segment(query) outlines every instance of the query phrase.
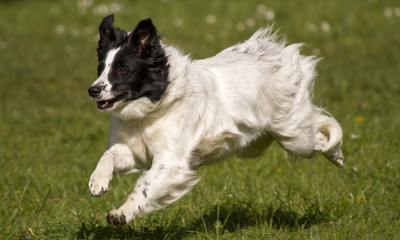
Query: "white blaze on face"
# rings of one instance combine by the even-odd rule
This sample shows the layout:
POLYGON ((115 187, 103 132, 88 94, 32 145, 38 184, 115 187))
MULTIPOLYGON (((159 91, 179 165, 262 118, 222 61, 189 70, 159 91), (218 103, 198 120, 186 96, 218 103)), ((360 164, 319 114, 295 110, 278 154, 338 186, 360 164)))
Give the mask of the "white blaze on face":
POLYGON ((101 93, 98 97, 98 99, 104 100, 111 99, 115 97, 111 91, 112 86, 109 81, 108 76, 113 62, 116 54, 119 50, 121 48, 116 48, 118 49, 113 49, 108 52, 106 57, 105 66, 103 71, 96 81, 91 85, 94 86, 100 86, 104 87, 101 89, 103 89, 101 93))

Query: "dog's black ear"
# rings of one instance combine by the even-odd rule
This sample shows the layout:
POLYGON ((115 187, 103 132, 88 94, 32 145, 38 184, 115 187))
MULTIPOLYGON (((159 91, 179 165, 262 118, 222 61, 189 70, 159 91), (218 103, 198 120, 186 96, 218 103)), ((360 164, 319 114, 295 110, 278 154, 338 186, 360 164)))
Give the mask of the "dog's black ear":
POLYGON ((100 49, 106 46, 117 39, 117 29, 115 29, 114 24, 114 17, 113 15, 109 15, 103 19, 99 27, 99 31, 100 37, 98 44, 99 48, 100 49))
POLYGON ((158 37, 156 29, 152 22, 151 18, 140 21, 134 29, 130 37, 130 42, 132 46, 136 48, 141 56, 145 56, 149 54, 152 48, 156 45, 158 45, 159 37, 158 37))

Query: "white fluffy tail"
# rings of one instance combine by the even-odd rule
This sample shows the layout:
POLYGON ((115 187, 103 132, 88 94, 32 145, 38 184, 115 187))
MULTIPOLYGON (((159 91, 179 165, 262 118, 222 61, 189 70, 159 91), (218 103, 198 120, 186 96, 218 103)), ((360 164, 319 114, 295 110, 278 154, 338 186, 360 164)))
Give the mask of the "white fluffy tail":
POLYGON ((316 120, 314 120, 317 127, 318 131, 316 135, 316 141, 314 150, 322 153, 327 159, 340 168, 344 167, 344 157, 340 148, 342 144, 342 130, 339 124, 333 117, 321 113, 317 115, 316 120))

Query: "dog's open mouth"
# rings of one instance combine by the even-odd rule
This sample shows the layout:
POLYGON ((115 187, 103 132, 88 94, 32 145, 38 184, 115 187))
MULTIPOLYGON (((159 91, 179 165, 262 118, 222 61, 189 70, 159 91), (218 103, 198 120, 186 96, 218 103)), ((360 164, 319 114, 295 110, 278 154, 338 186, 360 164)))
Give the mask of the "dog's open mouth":
POLYGON ((109 100, 97 101, 97 108, 102 111, 106 111, 111 109, 115 107, 117 105, 125 99, 128 94, 129 93, 123 93, 118 95, 117 96, 117 97, 110 99, 109 100))

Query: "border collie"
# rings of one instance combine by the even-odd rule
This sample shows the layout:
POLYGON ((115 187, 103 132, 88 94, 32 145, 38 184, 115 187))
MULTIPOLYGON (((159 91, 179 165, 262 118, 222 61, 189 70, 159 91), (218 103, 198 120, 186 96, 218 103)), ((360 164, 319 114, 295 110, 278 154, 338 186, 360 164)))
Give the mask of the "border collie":
POLYGON ((314 80, 316 76, 315 66, 319 59, 299 55, 300 44, 286 45, 283 40, 279 40, 270 28, 257 30, 247 41, 228 48, 210 58, 195 61, 175 48, 164 44, 150 19, 140 21, 131 33, 114 27, 114 16, 104 17, 99 27, 98 58, 98 78, 87 90, 101 112, 111 112, 111 127, 108 150, 104 153, 90 178, 89 189, 92 196, 99 196, 105 193, 114 174, 120 175, 137 172, 144 168, 144 173, 137 181, 133 191, 122 206, 109 212, 106 220, 113 225, 126 224, 134 218, 162 208, 176 201, 188 193, 199 180, 195 170, 200 166, 213 163, 233 153, 242 158, 259 157, 274 139, 281 147, 294 156, 309 158, 318 151, 338 167, 343 167, 344 159, 340 148, 342 143, 342 130, 337 121, 328 113, 312 103, 314 80))

